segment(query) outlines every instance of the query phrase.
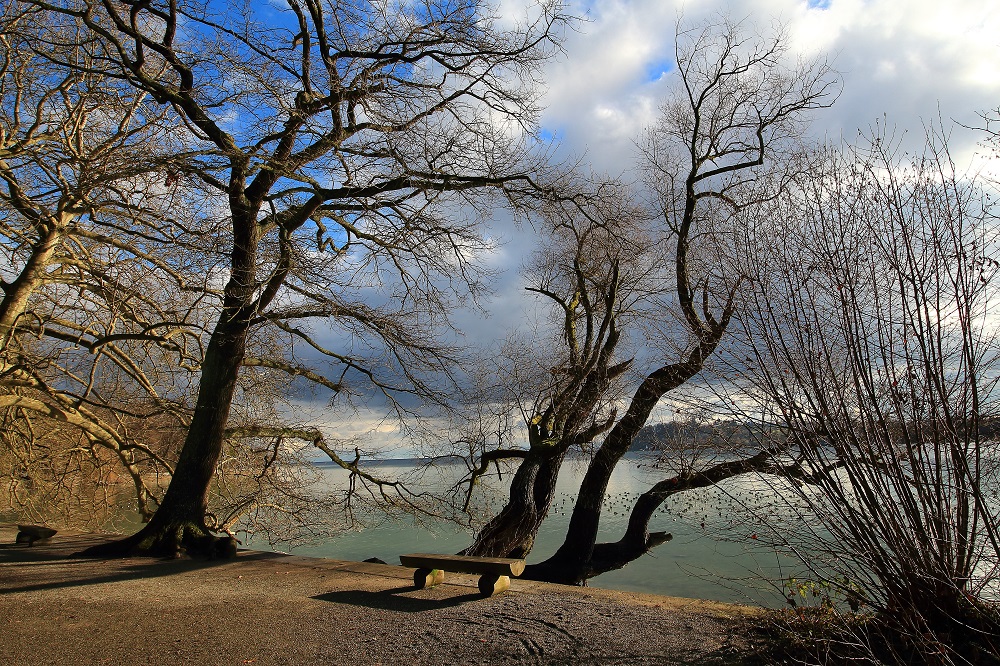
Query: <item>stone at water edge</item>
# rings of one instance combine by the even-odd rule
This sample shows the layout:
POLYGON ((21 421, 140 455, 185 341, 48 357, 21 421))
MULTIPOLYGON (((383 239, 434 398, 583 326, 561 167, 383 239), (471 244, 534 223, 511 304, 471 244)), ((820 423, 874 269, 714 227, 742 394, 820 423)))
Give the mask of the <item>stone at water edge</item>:
POLYGON ((33 525, 26 525, 18 524, 19 531, 15 539, 15 543, 26 543, 30 547, 36 543, 42 544, 50 542, 52 536, 56 534, 57 530, 43 526, 33 525))

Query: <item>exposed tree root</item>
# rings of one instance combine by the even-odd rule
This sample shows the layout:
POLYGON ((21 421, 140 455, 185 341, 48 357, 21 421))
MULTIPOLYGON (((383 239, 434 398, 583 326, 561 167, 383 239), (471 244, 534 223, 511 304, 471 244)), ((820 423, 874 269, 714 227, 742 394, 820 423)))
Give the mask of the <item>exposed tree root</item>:
POLYGON ((203 559, 228 559, 236 556, 237 548, 236 539, 229 535, 219 536, 212 533, 204 526, 190 521, 172 523, 165 526, 155 526, 152 522, 132 536, 90 547, 76 554, 77 556, 106 558, 136 556, 176 558, 184 556, 203 559))

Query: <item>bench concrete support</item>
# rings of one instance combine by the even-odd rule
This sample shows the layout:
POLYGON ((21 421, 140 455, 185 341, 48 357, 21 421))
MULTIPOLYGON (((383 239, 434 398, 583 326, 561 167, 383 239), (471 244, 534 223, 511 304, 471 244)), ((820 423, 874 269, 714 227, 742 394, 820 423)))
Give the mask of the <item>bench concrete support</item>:
POLYGON ((432 587, 444 582, 444 571, 440 569, 417 568, 414 573, 414 586, 418 589, 422 589, 426 587, 432 587))
POLYGON ((19 530, 14 542, 18 544, 25 543, 30 547, 35 544, 46 544, 50 542, 52 536, 56 534, 56 530, 42 526, 32 525, 18 525, 19 530))
POLYGON ((486 574, 479 578, 478 585, 481 594, 488 597, 506 591, 510 586, 510 578, 504 575, 486 574))

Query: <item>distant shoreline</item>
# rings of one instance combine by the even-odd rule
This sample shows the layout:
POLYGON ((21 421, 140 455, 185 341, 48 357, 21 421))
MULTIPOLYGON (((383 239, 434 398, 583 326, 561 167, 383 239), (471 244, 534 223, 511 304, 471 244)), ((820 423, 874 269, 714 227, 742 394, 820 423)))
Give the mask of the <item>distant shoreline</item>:
MULTIPOLYGON (((442 456, 440 457, 379 458, 374 457, 361 459, 360 464, 377 466, 388 465, 417 465, 429 463, 444 464, 460 464, 465 460, 459 456, 442 456)), ((656 452, 651 450, 631 450, 622 457, 631 460, 655 457, 656 452)), ((323 459, 319 459, 302 464, 319 467, 341 468, 338 464, 332 461, 323 459)), ((591 457, 585 453, 574 452, 567 454, 567 459, 571 461, 585 461, 591 457)))

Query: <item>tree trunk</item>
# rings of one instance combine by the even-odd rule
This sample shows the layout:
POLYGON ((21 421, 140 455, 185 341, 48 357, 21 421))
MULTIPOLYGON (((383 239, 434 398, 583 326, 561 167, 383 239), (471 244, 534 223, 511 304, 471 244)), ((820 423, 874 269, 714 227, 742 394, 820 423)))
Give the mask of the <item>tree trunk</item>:
POLYGON ((605 495, 610 478, 618 462, 627 451, 637 433, 647 421, 650 412, 668 388, 664 388, 660 370, 647 377, 636 392, 627 412, 611 431, 589 465, 581 485, 564 541, 554 555, 544 562, 534 567, 526 575, 548 581, 569 584, 580 584, 588 578, 587 574, 596 542, 605 495))
POLYGON ((541 563, 527 568, 524 577, 558 583, 579 585, 598 573, 592 568, 602 510, 608 484, 616 466, 648 419, 650 414, 663 395, 687 381, 700 371, 705 359, 713 350, 718 341, 718 336, 708 338, 683 362, 661 367, 646 377, 633 396, 626 413, 612 429, 595 455, 583 479, 564 542, 553 556, 541 563))
POLYGON ((81 554, 96 556, 115 556, 123 553, 174 556, 184 553, 194 556, 234 556, 236 549, 233 537, 216 538, 205 525, 209 491, 224 444, 226 428, 241 366, 244 360, 251 322, 260 305, 255 295, 258 288, 256 277, 261 228, 256 220, 261 201, 248 202, 234 173, 245 173, 246 164, 241 164, 234 172, 230 197, 234 238, 230 260, 231 274, 225 288, 222 309, 202 361, 198 398, 187 435, 164 498, 153 517, 139 532, 123 540, 88 549, 81 554))
MULTIPOLYGON (((31 296, 43 281, 46 269, 52 260, 64 236, 65 224, 43 224, 44 233, 33 246, 32 251, 22 271, 12 283, 3 285, 3 297, 0 301, 0 354, 6 350, 13 336, 17 321, 25 312, 31 296)), ((4 367, 3 361, 0 361, 0 368, 4 367)))
POLYGON ((173 557, 183 553, 195 556, 229 556, 235 554, 235 541, 230 537, 216 539, 205 525, 209 490, 224 443, 225 431, 248 336, 248 321, 226 322, 228 313, 224 312, 207 348, 203 364, 197 404, 185 442, 164 498, 151 520, 137 533, 125 539, 87 549, 81 554, 91 556, 114 556, 128 554, 143 554, 173 557))
POLYGON ((531 551, 536 536, 551 507, 560 468, 566 452, 549 449, 542 452, 533 449, 519 466, 512 481, 508 503, 479 533, 471 546, 461 553, 465 555, 524 558, 531 551))

